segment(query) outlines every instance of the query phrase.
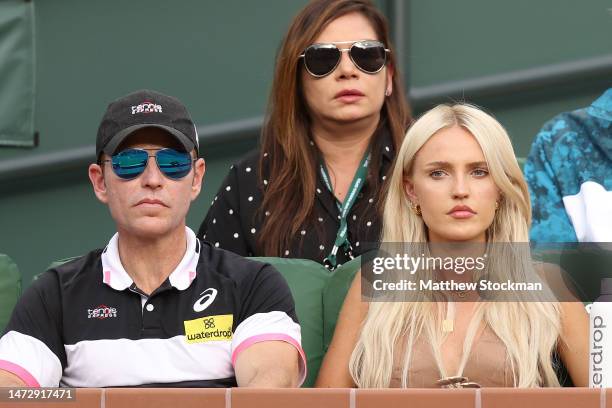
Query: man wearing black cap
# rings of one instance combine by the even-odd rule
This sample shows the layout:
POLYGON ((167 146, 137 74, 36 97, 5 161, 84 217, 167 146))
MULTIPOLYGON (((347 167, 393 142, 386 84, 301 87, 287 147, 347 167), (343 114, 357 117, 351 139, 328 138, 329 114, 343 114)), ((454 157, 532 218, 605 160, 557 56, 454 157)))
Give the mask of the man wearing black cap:
POLYGON ((89 166, 89 175, 96 197, 108 206, 118 230, 107 246, 45 272, 22 296, 0 341, 0 386, 64 386, 85 387, 140 386, 215 387, 234 386, 296 386, 305 378, 305 363, 293 300, 286 283, 276 270, 269 265, 247 260, 198 240, 185 223, 189 205, 199 194, 205 169, 204 160, 198 157, 198 140, 195 127, 184 106, 177 99, 145 89, 111 102, 99 127, 96 145, 97 163, 89 166))

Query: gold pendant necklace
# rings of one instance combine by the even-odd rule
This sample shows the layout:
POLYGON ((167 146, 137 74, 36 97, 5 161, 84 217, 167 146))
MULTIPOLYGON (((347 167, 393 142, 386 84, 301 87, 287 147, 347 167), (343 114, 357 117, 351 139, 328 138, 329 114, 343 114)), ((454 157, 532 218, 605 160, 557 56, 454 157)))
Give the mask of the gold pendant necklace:
POLYGON ((450 319, 444 319, 442 323, 442 328, 443 332, 452 332, 454 329, 454 320, 450 319))
POLYGON ((455 307, 454 302, 448 300, 447 305, 446 316, 444 320, 442 322, 442 331, 447 333, 452 332, 453 332, 454 328, 455 307))
POLYGON ((457 297, 462 299, 466 297, 468 291, 466 290, 452 290, 451 293, 457 297))

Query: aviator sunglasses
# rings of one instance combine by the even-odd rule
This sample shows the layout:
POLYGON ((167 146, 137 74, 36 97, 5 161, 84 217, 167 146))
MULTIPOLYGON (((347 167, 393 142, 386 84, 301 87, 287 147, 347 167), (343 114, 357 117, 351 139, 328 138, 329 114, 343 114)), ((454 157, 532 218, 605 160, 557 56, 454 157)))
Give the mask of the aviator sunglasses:
POLYGON ((120 178, 126 180, 131 180, 141 175, 144 171, 147 165, 149 157, 155 157, 157 165, 162 174, 171 179, 176 180, 183 178, 190 172, 193 160, 189 152, 178 151, 170 148, 154 149, 143 149, 129 148, 113 155, 110 160, 104 160, 104 162, 111 162, 114 173, 120 178), (155 151, 155 155, 150 155, 148 151, 155 151))
POLYGON ((351 60, 357 68, 366 73, 373 74, 380 72, 385 65, 387 60, 387 55, 390 51, 380 41, 372 40, 361 40, 359 41, 349 41, 330 43, 319 43, 313 44, 306 48, 299 58, 303 58, 304 65, 309 74, 318 78, 323 77, 333 72, 340 62, 342 52, 348 52, 351 60), (348 48, 338 48, 335 44, 353 44, 348 48))

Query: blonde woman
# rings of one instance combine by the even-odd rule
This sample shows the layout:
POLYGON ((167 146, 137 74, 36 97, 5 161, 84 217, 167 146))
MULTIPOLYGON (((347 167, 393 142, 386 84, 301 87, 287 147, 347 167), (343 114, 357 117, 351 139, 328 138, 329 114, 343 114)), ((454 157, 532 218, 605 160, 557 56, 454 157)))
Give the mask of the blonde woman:
MULTIPOLYGON (((440 387, 455 382, 466 386, 543 387, 560 385, 555 369, 563 362, 575 386, 588 386, 588 318, 581 303, 541 301, 485 302, 476 300, 469 302, 361 302, 361 278, 358 274, 349 292, 339 318, 334 337, 320 371, 316 386, 325 387, 440 387), (449 330, 449 314, 452 322, 449 330)), ((424 114, 409 130, 398 154, 384 208, 382 242, 432 243, 527 243, 531 217, 530 201, 527 187, 505 130, 493 117, 470 105, 458 104, 453 106, 441 105, 424 114)))

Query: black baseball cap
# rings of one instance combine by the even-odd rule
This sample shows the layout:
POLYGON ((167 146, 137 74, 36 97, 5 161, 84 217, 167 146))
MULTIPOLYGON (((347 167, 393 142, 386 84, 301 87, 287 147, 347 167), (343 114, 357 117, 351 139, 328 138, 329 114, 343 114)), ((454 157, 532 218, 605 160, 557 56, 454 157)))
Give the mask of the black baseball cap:
POLYGON ((99 158, 102 152, 112 156, 123 140, 133 132, 146 127, 156 127, 164 130, 174 137, 184 148, 188 152, 195 148, 197 154, 199 148, 197 130, 185 106, 176 98, 151 90, 140 90, 117 99, 109 104, 100 124, 98 130, 96 142, 96 157, 99 158))

